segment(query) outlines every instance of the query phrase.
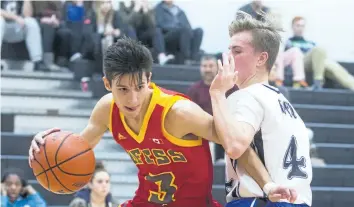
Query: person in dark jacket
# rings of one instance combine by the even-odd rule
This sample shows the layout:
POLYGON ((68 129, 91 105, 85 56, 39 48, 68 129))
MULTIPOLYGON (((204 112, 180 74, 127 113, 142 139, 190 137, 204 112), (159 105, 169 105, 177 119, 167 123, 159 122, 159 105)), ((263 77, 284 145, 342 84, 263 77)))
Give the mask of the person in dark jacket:
POLYGON ((200 28, 192 29, 192 28, 185 13, 181 8, 174 4, 172 0, 166 0, 161 2, 156 6, 155 11, 155 15, 156 23, 157 27, 162 29, 166 43, 166 46, 174 52, 180 51, 186 61, 184 62, 188 64, 188 63, 198 61, 198 56, 203 36, 203 30, 200 28))
POLYGON ((270 10, 268 7, 264 6, 262 1, 258 0, 256 1, 252 1, 252 2, 245 5, 240 8, 239 7, 239 11, 242 11, 250 15, 254 18, 258 20, 262 20, 263 16, 271 11, 270 10))
POLYGON ((131 25, 135 31, 137 35, 138 39, 148 46, 152 46, 154 50, 154 54, 157 54, 157 59, 160 65, 163 65, 174 59, 174 55, 170 54, 166 55, 165 42, 161 28, 157 28, 155 22, 155 17, 154 10, 150 9, 149 4, 147 0, 137 0, 135 1, 129 1, 121 2, 119 8, 119 13, 123 20, 125 24, 131 25))
POLYGON ((92 2, 85 1, 79 0, 74 1, 66 1, 64 5, 63 12, 63 24, 66 32, 62 32, 60 35, 63 42, 61 45, 63 51, 65 51, 66 55, 72 62, 81 58, 83 59, 96 60, 101 59, 98 52, 100 49, 100 45, 97 39, 99 39, 97 32, 96 15, 92 7, 92 2))

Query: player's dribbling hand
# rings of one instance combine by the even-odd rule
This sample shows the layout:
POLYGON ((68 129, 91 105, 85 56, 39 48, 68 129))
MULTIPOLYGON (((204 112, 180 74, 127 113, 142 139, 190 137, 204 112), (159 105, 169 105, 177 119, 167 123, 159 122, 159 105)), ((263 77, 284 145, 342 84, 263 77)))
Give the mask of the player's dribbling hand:
POLYGON ((218 60, 218 72, 210 86, 210 93, 219 93, 224 94, 235 85, 238 77, 238 71, 235 71, 235 66, 234 59, 232 55, 228 55, 225 53, 223 53, 223 62, 220 61, 222 60, 218 60))
POLYGON ((269 200, 273 202, 276 202, 280 200, 287 200, 292 203, 294 203, 295 202, 297 198, 297 194, 295 190, 293 189, 288 188, 280 186, 275 186, 269 191, 268 196, 269 200))
POLYGON ((45 140, 45 136, 46 136, 52 133, 60 131, 60 129, 58 128, 51 128, 51 129, 37 133, 34 137, 31 143, 31 145, 29 151, 29 165, 32 169, 31 162, 34 158, 34 152, 37 153, 39 153, 39 145, 43 145, 45 140))

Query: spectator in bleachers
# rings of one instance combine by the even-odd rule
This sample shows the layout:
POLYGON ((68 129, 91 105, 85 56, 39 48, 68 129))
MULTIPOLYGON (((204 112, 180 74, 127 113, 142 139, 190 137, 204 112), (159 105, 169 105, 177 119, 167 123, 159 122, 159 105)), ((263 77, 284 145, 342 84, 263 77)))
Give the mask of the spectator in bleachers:
POLYGON ((115 202, 110 191, 110 176, 109 174, 100 161, 97 161, 95 171, 91 180, 87 187, 82 189, 75 194, 75 198, 72 201, 69 206, 72 207, 109 207, 118 206, 118 202, 115 202))
POLYGON ((155 20, 154 10, 151 9, 147 0, 136 0, 134 1, 125 1, 120 3, 119 12, 120 16, 121 16, 124 23, 131 25, 134 29, 137 35, 138 39, 148 46, 153 47, 155 55, 157 53, 157 59, 160 65, 164 65, 169 61, 174 59, 174 55, 170 54, 166 56, 165 43, 163 33, 161 29, 156 27, 155 20))
POLYGON ((31 60, 34 64, 34 70, 38 71, 41 70, 47 70, 42 61, 42 56, 43 54, 41 45, 41 35, 40 28, 36 20, 32 16, 31 9, 31 5, 30 1, 25 1, 3 0, 1 3, 0 31, 0 49, 1 47, 2 41, 12 43, 24 41, 26 42, 27 49, 31 60))
POLYGON ((50 70, 57 71, 61 68, 53 63, 55 58, 54 53, 54 48, 55 38, 61 22, 62 6, 62 1, 31 1, 31 7, 33 15, 39 23, 41 28, 43 53, 43 61, 46 67, 50 70))
POLYGON ((354 91, 354 77, 348 73, 346 69, 341 66, 340 64, 333 60, 328 58, 325 50, 317 46, 314 42, 304 39, 305 19, 299 16, 292 19, 292 27, 294 36, 289 39, 286 44, 286 50, 296 47, 300 49, 304 54, 304 59, 305 69, 313 71, 314 77, 314 82, 313 89, 322 89, 324 82, 324 78, 325 76, 338 82, 344 87, 354 91))
POLYGON ((275 68, 274 70, 276 74, 275 79, 275 84, 278 88, 279 87, 283 86, 284 77, 284 73, 285 67, 290 66, 293 72, 293 88, 307 88, 308 86, 307 82, 306 82, 304 65, 303 60, 304 56, 302 52, 301 52, 299 48, 294 47, 286 51, 279 51, 279 53, 275 64, 275 68))
POLYGON ((104 0, 102 1, 95 1, 95 11, 97 15, 97 22, 98 32, 103 39, 102 44, 104 52, 114 41, 116 41, 119 37, 126 36, 131 38, 136 40, 136 35, 134 29, 130 26, 128 24, 124 24, 118 12, 113 9, 112 0, 104 0))
POLYGON ((252 1, 252 2, 245 5, 240 8, 239 9, 239 10, 249 14, 250 15, 254 18, 258 20, 262 20, 262 16, 266 13, 269 13, 270 11, 270 9, 268 7, 264 6, 262 1, 256 0, 258 1, 252 1))
MULTIPOLYGON (((81 59, 96 60, 94 61, 98 62, 102 59, 101 52, 100 36, 97 31, 96 15, 92 6, 93 2, 80 0, 70 1, 65 2, 63 10, 63 23, 66 31, 59 34, 60 38, 63 42, 60 46, 71 62, 81 59)), ((98 63, 97 66, 102 68, 101 64, 98 63)))
POLYGON ((203 30, 200 28, 192 29, 192 28, 185 13, 181 8, 174 4, 173 0, 164 0, 157 5, 155 9, 155 16, 157 27, 162 29, 166 43, 166 47, 170 50, 175 54, 180 52, 181 58, 185 64, 192 64, 198 62, 198 58, 200 47, 202 42, 203 34, 203 30))
POLYGON ((36 190, 23 179, 23 171, 16 169, 9 169, 4 171, 1 181, 1 207, 46 207, 46 203, 36 190))

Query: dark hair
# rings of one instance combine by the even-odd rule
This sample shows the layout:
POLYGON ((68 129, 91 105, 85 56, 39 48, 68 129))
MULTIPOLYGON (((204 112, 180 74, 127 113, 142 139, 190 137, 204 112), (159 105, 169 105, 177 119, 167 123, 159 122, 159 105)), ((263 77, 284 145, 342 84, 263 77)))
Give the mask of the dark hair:
POLYGON ((104 72, 105 76, 109 81, 111 83, 113 79, 121 77, 121 75, 130 74, 134 75, 134 79, 138 79, 138 83, 141 83, 143 71, 146 73, 147 79, 152 69, 152 65, 153 61, 152 56, 149 50, 143 44, 138 41, 125 37, 123 37, 109 47, 108 48, 105 54, 104 61, 104 72))
POLYGON ((207 60, 212 60, 216 62, 217 62, 217 57, 215 55, 205 54, 207 55, 203 55, 201 58, 201 62, 207 60))
POLYGON ((22 187, 25 187, 27 184, 26 180, 24 178, 23 174, 24 174, 22 170, 20 169, 14 168, 10 168, 5 170, 4 169, 3 175, 1 179, 1 183, 4 183, 7 178, 11 175, 17 175, 19 178, 21 182, 22 187))
POLYGON ((91 179, 91 183, 97 173, 101 172, 105 172, 109 174, 107 170, 106 170, 102 161, 96 161, 95 168, 95 170, 91 179))

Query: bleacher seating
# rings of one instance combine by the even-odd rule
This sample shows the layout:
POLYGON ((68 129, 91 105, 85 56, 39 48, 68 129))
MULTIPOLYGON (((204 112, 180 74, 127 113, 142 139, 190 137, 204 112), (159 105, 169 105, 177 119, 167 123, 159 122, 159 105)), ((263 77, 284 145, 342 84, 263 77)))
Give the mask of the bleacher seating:
MULTIPOLYGON (((69 73, 48 73, 16 71, 3 71, 1 75, 2 86, 1 91, 2 100, 1 121, 2 125, 1 162, 1 168, 12 167, 17 167, 24 170, 27 178, 44 197, 51 206, 66 206, 72 197, 52 194, 43 189, 36 181, 31 170, 28 166, 27 158, 28 148, 33 134, 41 130, 56 126, 69 131, 79 132, 86 124, 92 108, 97 100, 97 96, 93 98, 93 92, 80 92, 80 84, 74 80, 74 75, 69 73)), ((315 134, 314 138, 319 154, 328 164, 327 166, 314 168, 313 190, 314 194, 313 207, 334 207, 351 206, 354 200, 354 93, 338 89, 325 89, 321 91, 297 90, 290 89, 291 100, 295 108, 315 134)), ((133 196, 137 186, 136 168, 131 162, 129 157, 115 142, 107 133, 95 150, 96 158, 103 160, 112 176, 112 191, 115 198, 122 201, 133 196)), ((186 93, 187 88, 195 81, 199 80, 199 71, 197 67, 178 66, 154 66, 153 73, 153 80, 159 85, 166 88, 186 93)), ((225 192, 224 187, 224 164, 216 164, 214 168, 214 182, 213 193, 217 200, 224 203, 225 192)), ((354 75, 354 64, 349 64, 350 72, 354 75)))

